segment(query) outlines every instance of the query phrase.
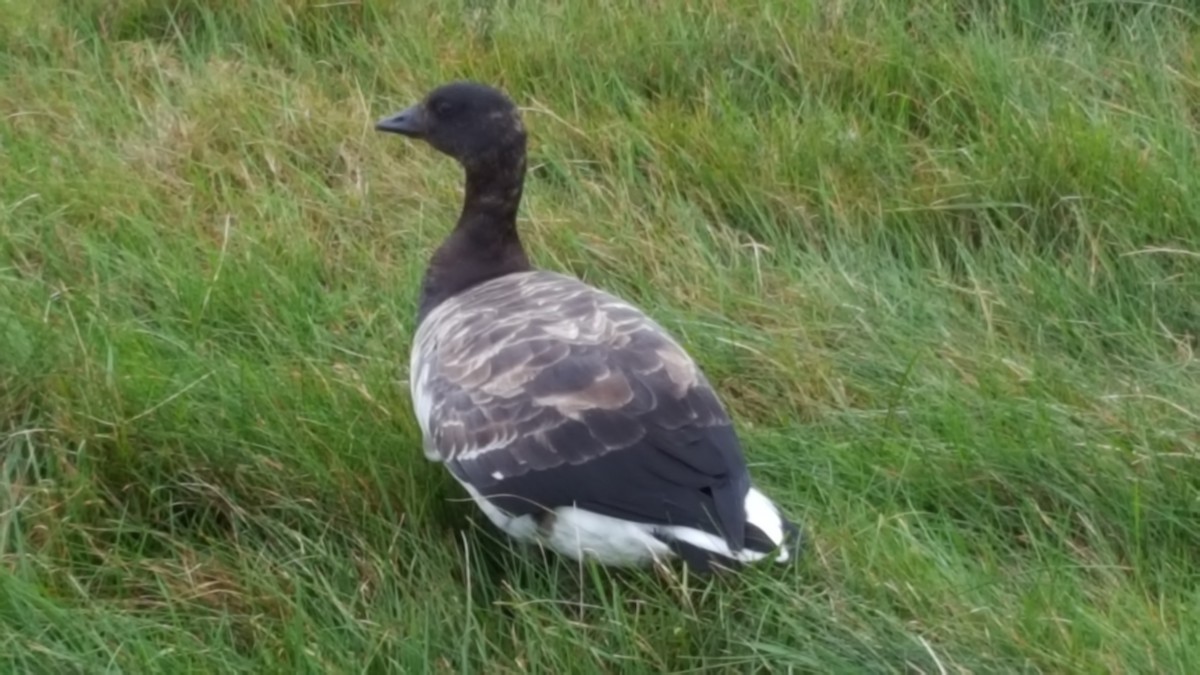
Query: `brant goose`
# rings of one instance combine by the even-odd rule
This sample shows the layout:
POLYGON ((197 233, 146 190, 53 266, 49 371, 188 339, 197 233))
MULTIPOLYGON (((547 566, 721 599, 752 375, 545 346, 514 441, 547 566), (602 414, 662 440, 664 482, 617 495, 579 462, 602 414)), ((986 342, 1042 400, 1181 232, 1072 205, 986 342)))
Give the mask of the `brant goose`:
POLYGON ((443 463, 493 524, 515 540, 542 545, 576 560, 592 559, 606 565, 643 565, 676 557, 701 573, 769 558, 782 563, 798 557, 802 534, 752 482, 729 415, 695 362, 660 325, 629 303, 571 277, 533 268, 520 241, 516 221, 525 175, 526 134, 517 106, 498 89, 472 82, 456 82, 436 88, 418 104, 377 122, 375 129, 421 140, 458 161, 465 171, 465 200, 456 226, 432 256, 421 287, 409 374, 413 407, 421 429, 426 457, 443 463))

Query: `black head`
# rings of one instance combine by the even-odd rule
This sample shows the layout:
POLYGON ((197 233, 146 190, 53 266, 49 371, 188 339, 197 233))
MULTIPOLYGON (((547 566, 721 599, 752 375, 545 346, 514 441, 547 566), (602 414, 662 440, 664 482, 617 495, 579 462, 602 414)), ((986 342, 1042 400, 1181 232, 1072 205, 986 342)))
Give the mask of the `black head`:
POLYGON ((500 90, 481 84, 470 82, 456 82, 441 86, 431 92, 419 103, 377 122, 375 128, 380 131, 395 133, 425 141, 438 150, 456 159, 467 167, 522 153, 525 149, 526 135, 517 106, 500 90))

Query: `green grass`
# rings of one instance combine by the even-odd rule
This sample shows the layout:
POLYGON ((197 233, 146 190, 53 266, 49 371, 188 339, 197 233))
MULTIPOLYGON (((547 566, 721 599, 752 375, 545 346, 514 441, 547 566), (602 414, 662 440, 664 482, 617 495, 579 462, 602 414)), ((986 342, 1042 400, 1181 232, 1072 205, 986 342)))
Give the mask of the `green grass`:
POLYGON ((696 672, 1195 672, 1200 666, 1200 294, 1200 22, 1187 3, 713 0, 702 2, 353 2, 4 0, 0 42, 0 665, 3 672, 696 672), (804 564, 711 582, 608 572, 517 554, 495 539, 441 468, 424 461, 404 384, 418 278, 458 210, 459 169, 428 149, 371 131, 372 120, 459 76, 501 84, 527 109, 532 168, 520 224, 534 260, 625 295, 674 330, 718 385, 743 434, 756 480, 810 531, 804 564))

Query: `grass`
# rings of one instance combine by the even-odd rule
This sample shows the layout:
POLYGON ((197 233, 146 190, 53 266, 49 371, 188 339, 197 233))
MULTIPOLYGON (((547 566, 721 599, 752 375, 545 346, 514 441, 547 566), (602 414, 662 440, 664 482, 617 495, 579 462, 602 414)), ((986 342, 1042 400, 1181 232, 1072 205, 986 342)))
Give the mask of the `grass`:
POLYGON ((1200 662, 1200 224, 1199 140, 1200 26, 1186 3, 710 0, 703 2, 353 2, 5 0, 0 45, 0 662, 5 672, 1194 672, 1200 662), (757 482, 810 530, 804 564, 711 582, 614 573, 516 554, 497 541, 441 469, 424 461, 404 384, 418 278, 458 210, 459 169, 427 149, 370 131, 372 120, 459 76, 502 84, 527 110, 532 166, 521 227, 538 264, 579 275, 639 303, 680 336, 720 389, 738 423, 757 482))

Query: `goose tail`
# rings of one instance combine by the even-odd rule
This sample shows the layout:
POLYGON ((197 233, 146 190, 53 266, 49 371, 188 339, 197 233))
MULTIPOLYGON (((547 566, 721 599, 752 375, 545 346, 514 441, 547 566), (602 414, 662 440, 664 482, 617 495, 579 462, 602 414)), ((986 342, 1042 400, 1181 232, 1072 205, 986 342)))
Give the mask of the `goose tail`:
POLYGON ((747 524, 744 548, 738 557, 746 562, 773 557, 775 562, 783 564, 793 563, 799 558, 803 548, 804 534, 799 526, 787 518, 775 504, 764 494, 753 486, 748 491, 745 501, 747 524))

